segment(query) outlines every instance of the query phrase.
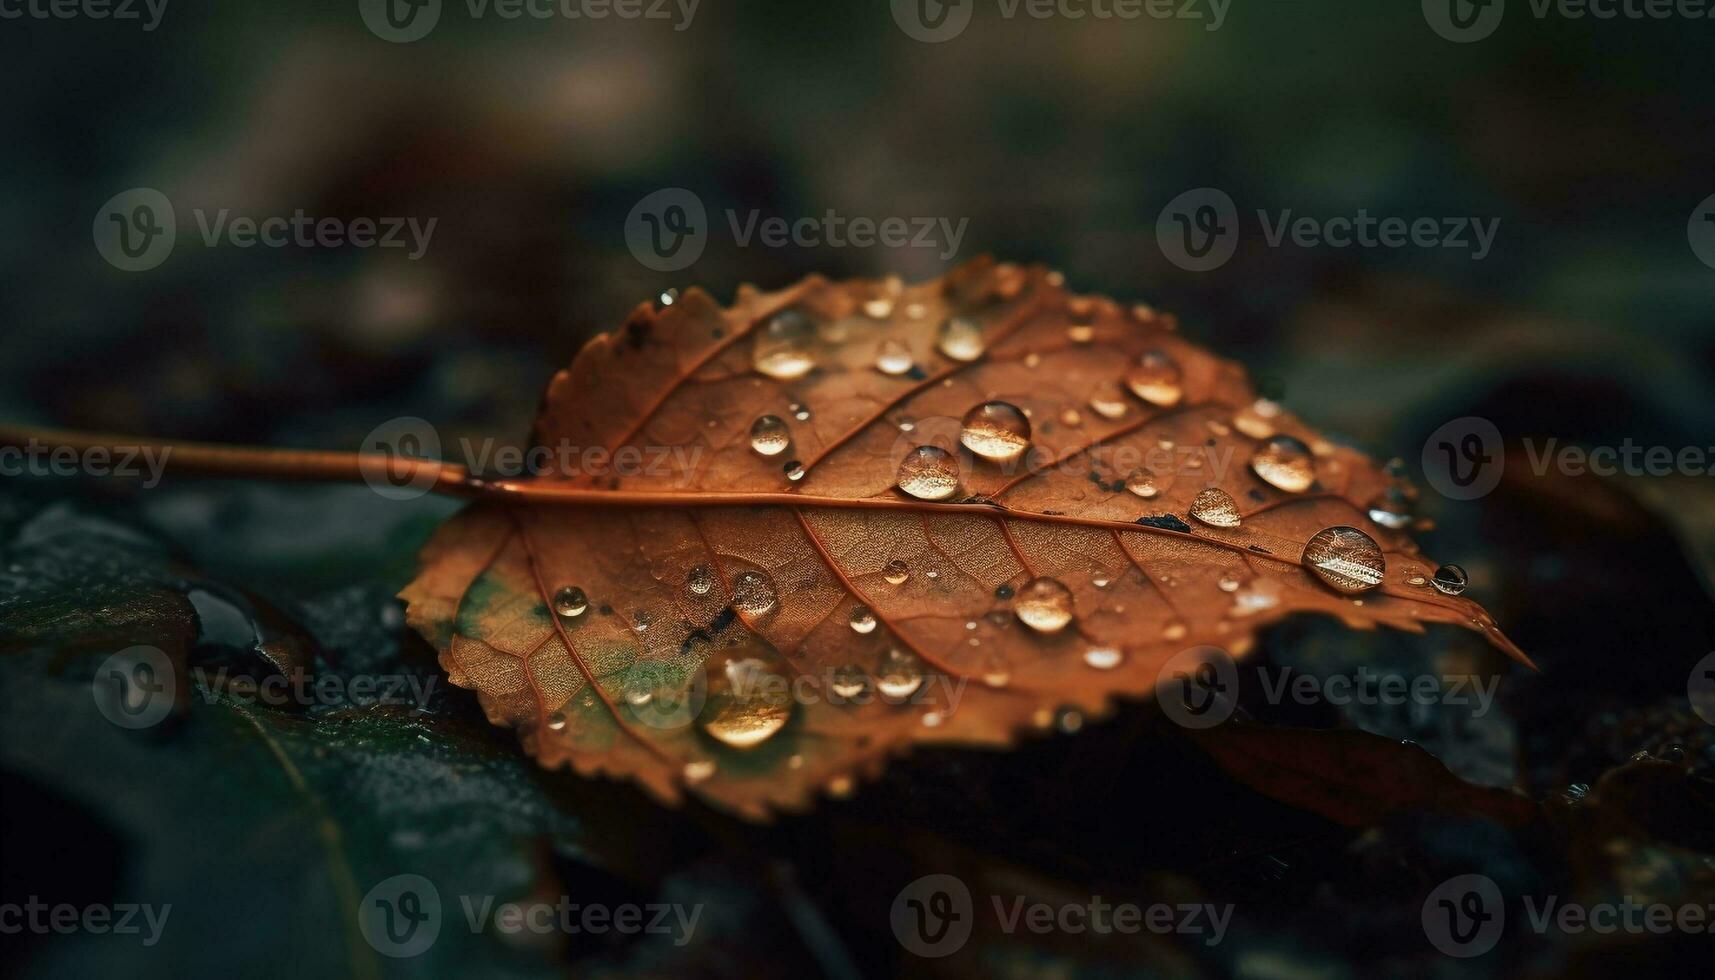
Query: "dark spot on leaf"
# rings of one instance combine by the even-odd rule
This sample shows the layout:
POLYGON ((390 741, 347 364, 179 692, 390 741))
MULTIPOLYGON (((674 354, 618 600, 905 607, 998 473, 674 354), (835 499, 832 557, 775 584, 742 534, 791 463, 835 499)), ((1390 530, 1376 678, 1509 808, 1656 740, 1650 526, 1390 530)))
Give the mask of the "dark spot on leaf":
POLYGON ((1140 525, 1153 527, 1185 533, 1190 533, 1191 529, 1184 521, 1173 514, 1160 515, 1138 518, 1135 523, 1140 525))

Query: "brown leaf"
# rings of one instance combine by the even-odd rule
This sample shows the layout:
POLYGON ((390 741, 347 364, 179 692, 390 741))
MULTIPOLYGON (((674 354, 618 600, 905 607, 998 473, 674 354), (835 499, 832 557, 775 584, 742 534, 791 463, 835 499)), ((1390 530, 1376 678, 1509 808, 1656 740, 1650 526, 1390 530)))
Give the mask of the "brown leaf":
MULTIPOLYGON (((1170 316, 1067 293, 1047 270, 979 261, 931 283, 810 280, 768 295, 745 287, 728 310, 697 289, 660 311, 641 305, 620 331, 596 338, 550 385, 533 440, 577 468, 486 487, 495 492, 448 523, 425 550, 421 575, 404 591, 411 623, 436 645, 453 682, 477 689, 492 721, 514 727, 543 764, 634 779, 669 803, 685 791, 752 818, 808 807, 818 789, 840 794, 918 741, 1005 746, 1019 733, 1106 712, 1116 695, 1148 695, 1164 662, 1186 647, 1214 644, 1242 656, 1258 628, 1294 612, 1327 612, 1358 628, 1451 623, 1474 629, 1521 658, 1479 606, 1428 587, 1433 569, 1407 537, 1368 518, 1368 503, 1400 483, 1359 453, 1331 444, 1253 393, 1242 369, 1185 341, 1170 316), (1354 527, 1378 542, 1386 577, 1361 595, 1340 593, 1305 567, 1304 547, 1321 529, 1354 527), (926 500, 900 490, 901 465, 920 445, 941 447, 918 486, 926 500), (973 454, 1003 455, 1020 442, 1011 406, 1028 418, 1028 453, 1010 463, 973 454), (798 685, 794 695, 757 694, 757 678, 798 685), (961 430, 968 412, 989 401, 988 426, 961 430), (867 704, 834 703, 861 681, 867 704), (956 466, 956 487, 937 477, 936 461, 956 466)), ((1335 555, 1328 567, 1353 571, 1362 555, 1335 555)))

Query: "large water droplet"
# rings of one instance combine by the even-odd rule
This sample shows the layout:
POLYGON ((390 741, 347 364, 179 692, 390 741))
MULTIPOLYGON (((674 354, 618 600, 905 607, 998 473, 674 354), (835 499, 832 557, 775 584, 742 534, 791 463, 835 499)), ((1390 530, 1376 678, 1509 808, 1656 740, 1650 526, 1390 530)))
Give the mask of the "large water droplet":
POLYGON ((876 363, 877 369, 883 373, 892 376, 902 375, 910 371, 913 365, 913 359, 909 349, 896 340, 888 339, 882 343, 878 351, 876 363))
POLYGON ((867 686, 868 678, 861 668, 849 664, 838 667, 834 670, 830 679, 830 690, 840 698, 849 700, 861 695, 867 686))
POLYGON ((873 632, 877 626, 877 618, 871 609, 866 606, 859 605, 852 610, 849 619, 849 624, 853 631, 860 634, 867 634, 873 632))
POLYGON ((753 350, 753 365, 759 372, 779 380, 797 379, 809 373, 815 366, 812 345, 814 330, 809 317, 797 310, 787 310, 775 315, 757 333, 753 350))
POLYGON ((1084 662, 1090 667, 1100 670, 1110 670, 1118 666, 1123 661, 1123 654, 1118 648, 1102 646, 1087 649, 1083 656, 1084 662))
POLYGON ((784 726, 790 717, 792 702, 788 680, 789 668, 777 652, 759 641, 754 644, 712 654, 704 664, 707 687, 707 700, 699 718, 704 730, 719 741, 736 748, 750 748, 770 738, 784 726))
POLYGON ((775 456, 784 451, 790 443, 790 432, 784 421, 777 416, 768 413, 755 419, 750 429, 750 442, 754 451, 764 456, 775 456))
POLYGON ((587 611, 589 603, 584 590, 575 586, 567 586, 562 588, 555 594, 553 603, 555 613, 564 618, 577 618, 587 611))
POLYGON ((979 456, 994 461, 1011 461, 1021 456, 1030 446, 1031 428, 1029 420, 1019 408, 1005 401, 989 401, 972 408, 963 419, 960 439, 963 445, 979 456))
POLYGON ((1466 591, 1469 583, 1468 575, 1462 567, 1455 564, 1448 564, 1438 567, 1430 581, 1440 593, 1456 596, 1466 591))
POLYGON ((974 361, 982 356, 986 348, 981 325, 972 319, 964 317, 952 317, 941 326, 937 345, 942 354, 954 360, 964 362, 974 361))
POLYGON ((1039 577, 1031 580, 1018 590, 1013 599, 1013 609, 1016 616, 1029 627, 1043 633, 1052 633, 1061 630, 1071 622, 1073 617, 1073 602, 1071 592, 1064 584, 1053 578, 1039 577))
POLYGON ((1129 406, 1120 388, 1113 383, 1103 382, 1096 385, 1090 394, 1089 407, 1097 414, 1104 418, 1112 420, 1123 417, 1129 411, 1129 406))
POLYGON ((883 570, 883 577, 889 584, 896 585, 903 584, 909 577, 909 568, 903 560, 893 559, 887 563, 883 570))
POLYGON ((895 700, 909 698, 923 684, 923 673, 919 661, 913 656, 897 649, 891 649, 881 664, 876 677, 876 689, 885 697, 895 700))
POLYGON ((746 571, 739 574, 734 582, 733 606, 740 612, 749 615, 763 615, 774 609, 778 601, 778 594, 773 580, 766 574, 756 571, 746 571))
POLYGON ((1312 573, 1335 590, 1347 594, 1359 594, 1374 588, 1382 582, 1385 574, 1385 562, 1381 551, 1376 542, 1361 530, 1347 526, 1333 526, 1320 531, 1307 542, 1301 559, 1312 573))
POLYGON ((716 581, 716 577, 711 569, 705 565, 697 565, 687 575, 686 587, 689 593, 695 596, 707 596, 712 590, 716 581))
POLYGON ((1138 365, 1132 368, 1125 377, 1126 386, 1138 397, 1155 406, 1166 408, 1178 404, 1183 396, 1180 367, 1170 356, 1160 350, 1152 350, 1143 354, 1138 365))
POLYGON ((1192 517, 1200 522, 1210 526, 1226 528, 1236 527, 1241 524, 1241 517, 1237 503, 1227 491, 1214 487, 1209 487, 1199 492, 1192 501, 1189 512, 1192 517))
POLYGON ((1256 475, 1270 485, 1285 492, 1296 493, 1306 491, 1315 480, 1315 471, 1311 451, 1303 442, 1291 436, 1279 435, 1267 440, 1257 448, 1250 462, 1251 468, 1256 475))
POLYGON ((945 500, 955 495, 959 486, 960 475, 958 461, 947 452, 935 446, 919 446, 909 452, 899 466, 896 485, 904 492, 919 499, 934 501, 945 500))
POLYGON ((1132 472, 1126 479, 1126 488, 1133 494, 1145 499, 1151 499, 1159 494, 1160 488, 1154 476, 1146 471, 1140 469, 1132 472))
POLYGON ((568 726, 568 718, 563 710, 556 710, 549 715, 546 722, 547 727, 554 732, 562 731, 568 726))

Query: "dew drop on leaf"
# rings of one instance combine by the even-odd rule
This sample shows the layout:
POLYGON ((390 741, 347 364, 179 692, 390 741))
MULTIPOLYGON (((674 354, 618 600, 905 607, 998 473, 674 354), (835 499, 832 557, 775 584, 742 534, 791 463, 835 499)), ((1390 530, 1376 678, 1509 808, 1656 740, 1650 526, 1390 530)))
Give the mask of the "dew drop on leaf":
POLYGON ((883 576, 888 583, 894 585, 901 585, 909 579, 909 568, 903 560, 893 559, 884 567, 883 576))
POLYGON ((682 770, 684 777, 688 783, 693 784, 700 783, 714 774, 716 770, 716 764, 706 759, 687 763, 682 770))
POLYGON ((1292 436, 1278 435, 1269 439, 1256 449, 1250 462, 1251 470, 1265 482, 1282 491, 1296 493, 1306 491, 1316 479, 1311 451, 1303 442, 1292 436))
POLYGON ((788 480, 796 482, 802 479, 806 472, 804 467, 800 461, 796 460, 791 460, 784 464, 782 469, 788 480))
POLYGON ((1097 415, 1110 420, 1121 418, 1129 411, 1129 406, 1120 388, 1111 382, 1098 383, 1092 391, 1088 405, 1097 415))
POLYGON ((790 432, 784 421, 777 416, 770 414, 757 417, 750 426, 750 443, 753 450, 763 456, 769 457, 776 456, 787 448, 790 442, 790 432))
POLYGON ((694 596, 706 596, 711 592, 715 584, 716 578, 711 569, 705 565, 697 565, 688 572, 686 583, 687 591, 694 596))
POLYGON ((1462 594, 1468 586, 1469 580, 1467 573, 1461 566, 1454 564, 1447 564, 1439 567, 1435 572, 1431 580, 1436 590, 1444 594, 1456 596, 1462 594))
POLYGON ((1307 542, 1302 555, 1303 564, 1319 579, 1337 591, 1346 594, 1359 594, 1374 588, 1382 582, 1385 572, 1385 562, 1381 551, 1376 542, 1361 530, 1347 526, 1334 526, 1320 531, 1307 542))
POLYGON ((1151 499, 1159 494, 1159 487, 1153 475, 1141 469, 1132 472, 1126 479, 1126 489, 1142 499, 1151 499))
POLYGON ((567 586, 562 588, 555 594, 553 603, 556 614, 563 618, 575 618, 581 616, 587 611, 589 603, 584 590, 575 586, 567 586))
POLYGON ((883 342, 878 351, 876 362, 876 368, 884 374, 892 376, 902 375, 909 371, 913 365, 912 353, 902 344, 895 340, 890 339, 883 342))
POLYGON ((946 321, 940 328, 937 346, 941 353, 955 361, 970 362, 982 356, 986 348, 982 328, 976 321, 966 317, 953 317, 946 321))
POLYGON ((909 452, 899 466, 897 480, 898 488, 915 498, 933 501, 945 500, 955 495, 959 486, 960 473, 957 460, 940 447, 926 445, 917 447, 909 452))
POLYGON ((568 721, 566 714, 562 711, 556 710, 548 716, 546 724, 549 729, 553 731, 562 731, 567 727, 568 721))
POLYGON ((910 697, 923 684, 923 673, 919 663, 915 657, 896 648, 890 650, 878 670, 876 684, 878 691, 887 698, 901 700, 910 697))
POLYGON ((1023 455, 1030 445, 1031 427, 1029 420, 1019 408, 1005 401, 989 401, 972 408, 963 418, 960 439, 962 444, 978 456, 994 461, 1012 461, 1023 455))
POLYGON ((1227 528, 1236 527, 1241 524, 1241 516, 1237 504, 1230 494, 1220 488, 1208 487, 1198 493, 1193 500, 1189 512, 1194 519, 1209 526, 1227 528))
POLYGON ((1053 633, 1062 629, 1073 620, 1073 604, 1071 592, 1064 584, 1055 579, 1047 577, 1038 577, 1031 580, 1018 590, 1013 599, 1014 614, 1026 625, 1041 633, 1053 633))
POLYGON ((849 624, 852 630, 859 634, 869 634, 877 628, 877 616, 866 606, 861 605, 854 608, 849 618, 849 624))
POLYGON ((707 683, 707 700, 699 717, 703 729, 712 737, 734 748, 750 748, 764 742, 784 727, 790 716, 793 704, 785 677, 789 669, 780 654, 760 642, 711 655, 704 666, 707 683))
POLYGON ((1166 408, 1176 406, 1183 396, 1180 367, 1170 356, 1158 350, 1152 350, 1143 354, 1138 365, 1129 370, 1125 378, 1126 385, 1137 397, 1155 406, 1166 408))
POLYGON ((868 678, 858 666, 847 664, 835 669, 830 679, 830 690, 840 698, 849 700, 862 694, 867 685, 868 678))
POLYGON ((1118 666, 1123 660, 1123 653, 1118 648, 1103 646, 1089 648, 1084 652, 1083 659, 1085 663, 1093 669, 1104 670, 1110 670, 1118 666))
POLYGON ((803 377, 815 367, 815 360, 811 350, 811 340, 814 332, 808 317, 797 310, 787 310, 772 317, 757 333, 753 350, 753 366, 761 373, 778 380, 791 380, 803 377))
POLYGON ((761 615, 772 611, 778 603, 778 594, 773 580, 764 573, 756 571, 746 571, 739 574, 734 582, 733 606, 739 611, 749 615, 761 615))

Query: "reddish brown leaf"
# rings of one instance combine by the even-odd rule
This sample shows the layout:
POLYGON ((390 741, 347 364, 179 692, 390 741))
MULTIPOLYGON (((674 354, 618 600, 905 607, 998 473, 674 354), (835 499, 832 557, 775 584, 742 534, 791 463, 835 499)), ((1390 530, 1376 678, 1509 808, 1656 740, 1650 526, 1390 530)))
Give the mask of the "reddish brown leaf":
MULTIPOLYGON (((1366 505, 1397 482, 1361 454, 1329 443, 1255 395, 1241 368, 1185 341, 1170 316, 1067 293, 1052 272, 980 261, 928 284, 811 279, 775 294, 744 288, 729 310, 696 289, 662 311, 640 306, 621 330, 595 339, 552 381, 534 435, 539 446, 599 450, 619 465, 488 486, 491 496, 448 523, 425 550, 422 574, 405 591, 411 623, 435 644, 454 683, 477 689, 492 721, 513 727, 543 764, 634 779, 670 803, 689 787, 709 802, 751 817, 808 806, 819 789, 840 793, 918 741, 1002 746, 1064 713, 1100 715, 1117 695, 1148 695, 1165 660, 1187 647, 1212 643, 1242 656, 1259 627, 1294 612, 1325 612, 1359 628, 1450 623, 1474 629, 1516 654, 1479 606, 1428 587, 1433 568, 1404 535, 1371 522, 1366 505), (1304 548, 1320 530, 1349 525, 1374 539, 1387 567, 1379 587, 1345 595, 1306 570, 1304 548), (1011 463, 979 457, 960 445, 962 419, 988 401, 1006 402, 1029 418, 1029 453, 1011 463), (921 500, 898 489, 902 462, 920 445, 944 447, 958 479, 944 500, 921 500), (798 683, 801 698, 734 697, 730 684, 758 676, 745 665, 798 683), (669 711, 675 692, 710 679, 701 715, 669 711), (1299 439, 1309 452, 1270 463, 1274 435, 1299 439), (829 703, 862 678, 869 704, 829 703), (553 614, 555 596, 570 587, 582 598, 553 614)), ((1015 443, 1006 406, 983 415, 1001 427, 970 440, 993 456, 1015 443)))

